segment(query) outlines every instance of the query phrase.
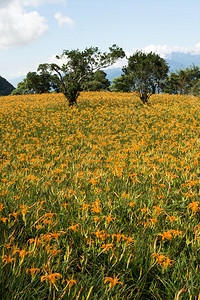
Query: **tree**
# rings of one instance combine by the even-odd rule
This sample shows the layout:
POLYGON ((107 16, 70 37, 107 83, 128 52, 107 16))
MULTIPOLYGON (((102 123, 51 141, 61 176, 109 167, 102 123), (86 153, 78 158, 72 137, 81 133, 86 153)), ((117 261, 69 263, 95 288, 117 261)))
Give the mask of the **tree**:
POLYGON ((128 64, 123 70, 126 80, 131 83, 131 91, 137 91, 142 102, 147 103, 150 96, 153 94, 161 92, 162 88, 163 82, 167 77, 168 72, 169 68, 167 64, 163 58, 156 54, 151 52, 147 54, 140 51, 138 51, 128 58, 128 64))
POLYGON ((199 97, 200 97, 200 79, 199 79, 195 81, 191 88, 191 91, 190 91, 192 95, 199 97))
POLYGON ((175 72, 171 72, 169 76, 164 82, 164 86, 163 90, 165 93, 172 94, 178 94, 178 89, 179 91, 178 84, 178 76, 175 72))
POLYGON ((132 82, 129 77, 130 76, 127 76, 123 74, 120 77, 116 78, 114 78, 113 82, 112 80, 112 84, 110 88, 110 91, 117 92, 131 92, 132 88, 132 82))
POLYGON ((184 70, 183 69, 179 69, 179 70, 175 72, 171 72, 168 78, 165 83, 164 90, 166 93, 173 94, 194 94, 198 93, 197 91, 199 88, 200 72, 199 67, 193 65, 193 66, 184 70))
POLYGON ((21 95, 30 94, 30 92, 28 88, 27 87, 27 80, 25 77, 25 79, 17 84, 17 88, 12 91, 11 95, 21 95))
POLYGON ((17 88, 12 93, 13 95, 22 94, 36 94, 49 93, 52 89, 54 90, 59 89, 58 84, 57 77, 56 77, 45 70, 44 71, 41 67, 40 73, 38 74, 35 72, 29 72, 26 77, 22 82, 18 83, 17 88))
POLYGON ((110 85, 110 81, 106 78, 106 73, 104 71, 100 70, 99 70, 95 72, 91 78, 86 78, 85 83, 83 80, 83 83, 81 85, 81 90, 94 91, 108 90, 108 89, 110 85))
POLYGON ((94 76, 94 72, 107 67, 113 64, 116 60, 125 56, 125 54, 123 50, 114 44, 113 46, 108 49, 111 50, 107 53, 102 53, 97 47, 93 47, 87 48, 83 51, 78 50, 64 50, 62 55, 55 56, 59 60, 63 59, 67 62, 60 66, 54 63, 48 64, 41 64, 37 70, 45 70, 57 75, 57 79, 62 87, 62 91, 68 100, 69 107, 76 104, 78 95, 81 90, 81 85, 86 79, 94 76))

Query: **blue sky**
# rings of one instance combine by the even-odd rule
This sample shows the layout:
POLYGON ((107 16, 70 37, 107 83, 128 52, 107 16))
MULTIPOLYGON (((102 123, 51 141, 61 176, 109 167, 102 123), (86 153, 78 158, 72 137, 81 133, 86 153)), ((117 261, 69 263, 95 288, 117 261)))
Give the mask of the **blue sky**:
POLYGON ((132 54, 137 50, 153 51, 164 57, 175 51, 196 54, 200 54, 200 38, 199 34, 200 24, 200 0, 164 0, 0 0, 0 64, 1 66, 0 75, 10 81, 17 77, 24 76, 30 71, 35 71, 40 63, 50 62, 54 60, 54 55, 61 54, 64 49, 69 50, 77 48, 81 50, 91 46, 97 46, 103 51, 107 51, 112 44, 116 44, 124 49, 128 56, 132 54))

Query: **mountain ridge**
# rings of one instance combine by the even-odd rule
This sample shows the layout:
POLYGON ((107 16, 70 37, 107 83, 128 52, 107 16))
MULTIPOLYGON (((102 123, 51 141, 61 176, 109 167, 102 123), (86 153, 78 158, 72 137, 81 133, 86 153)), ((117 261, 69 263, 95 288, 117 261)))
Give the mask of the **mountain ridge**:
POLYGON ((15 88, 13 85, 4 78, 1 75, 0 77, 0 96, 6 96, 10 94, 15 88))

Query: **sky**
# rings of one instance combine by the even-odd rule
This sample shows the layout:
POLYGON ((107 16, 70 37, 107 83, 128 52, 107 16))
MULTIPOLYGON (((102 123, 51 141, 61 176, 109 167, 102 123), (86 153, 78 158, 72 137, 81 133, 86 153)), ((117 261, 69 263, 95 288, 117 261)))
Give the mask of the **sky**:
MULTIPOLYGON (((46 63, 55 62, 55 56, 62 54, 63 50, 69 50, 76 49, 83 50, 87 47, 96 46, 102 51, 108 51, 110 46, 116 44, 121 47, 126 52, 127 56, 132 55, 136 50, 140 50, 148 52, 152 51, 159 54, 164 58, 172 52, 179 52, 195 54, 200 54, 200 0, 0 0, 0 75, 12 83, 15 78, 25 76, 30 71, 36 71, 39 64, 46 63)), ((115 67, 125 64, 125 61, 119 61, 115 67)))

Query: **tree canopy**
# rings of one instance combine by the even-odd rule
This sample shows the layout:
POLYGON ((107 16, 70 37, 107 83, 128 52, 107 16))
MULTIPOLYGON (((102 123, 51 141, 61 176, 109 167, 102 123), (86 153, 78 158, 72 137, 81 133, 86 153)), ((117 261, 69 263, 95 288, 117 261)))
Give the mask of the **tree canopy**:
POLYGON ((142 102, 144 103, 148 102, 150 95, 162 90, 163 81, 167 78, 169 68, 167 64, 164 59, 157 54, 151 52, 147 54, 140 51, 138 51, 128 58, 128 65, 123 68, 124 75, 121 78, 125 84, 127 81, 127 87, 129 87, 129 91, 137 91, 142 102))
POLYGON ((35 72, 29 72, 26 77, 22 82, 18 83, 17 87, 12 93, 13 95, 24 94, 36 94, 47 93, 53 90, 59 91, 59 88, 56 75, 52 75, 48 72, 44 70, 40 70, 39 75, 35 72))
POLYGON ((130 92, 132 89, 132 81, 130 77, 131 76, 127 76, 124 74, 123 73, 120 77, 116 78, 112 81, 113 84, 111 85, 110 90, 114 92, 130 92))
POLYGON ((164 92, 171 94, 188 94, 199 95, 200 85, 200 71, 198 66, 193 66, 184 70, 183 69, 179 69, 179 70, 175 72, 171 72, 168 78, 165 82, 164 88, 164 92))
POLYGON ((107 67, 115 63, 117 59, 122 58, 125 56, 124 50, 116 45, 109 48, 109 53, 104 52, 102 53, 97 47, 93 47, 87 48, 83 51, 78 50, 64 50, 62 55, 55 56, 59 61, 63 60, 66 62, 61 65, 53 63, 49 64, 43 64, 39 65, 38 71, 42 70, 44 72, 50 72, 50 74, 56 74, 58 82, 59 82, 62 89, 62 91, 68 100, 68 103, 70 106, 75 104, 80 91, 81 91, 81 84, 86 81, 90 78, 94 78, 94 73, 99 70, 107 67))
POLYGON ((114 79, 110 87, 110 82, 106 77, 106 73, 102 70, 110 66, 117 61, 117 59, 125 57, 125 53, 122 48, 118 47, 116 44, 109 48, 109 52, 102 52, 96 47, 91 47, 81 51, 79 49, 73 50, 64 50, 62 54, 56 56, 57 63, 45 63, 39 65, 37 72, 29 72, 24 80, 18 84, 17 88, 13 92, 14 87, 8 83, 6 91, 1 91, 7 81, 0 77, 0 81, 1 87, 0 92, 2 95, 11 94, 38 94, 50 92, 63 92, 67 99, 70 106, 75 104, 80 91, 95 91, 108 90, 118 92, 130 92, 137 91, 142 103, 147 103, 150 96, 155 93, 165 92, 171 94, 192 94, 198 96, 200 95, 200 71, 199 67, 193 65, 192 67, 172 72, 168 76, 169 68, 165 60, 158 55, 152 52, 147 54, 141 51, 137 51, 128 58, 128 64, 122 70, 122 75, 114 79))
POLYGON ((86 78, 85 83, 83 80, 83 83, 81 85, 81 90, 91 91, 95 91, 108 90, 110 85, 110 81, 106 78, 106 74, 103 70, 99 70, 95 72, 94 73, 91 77, 86 78))

